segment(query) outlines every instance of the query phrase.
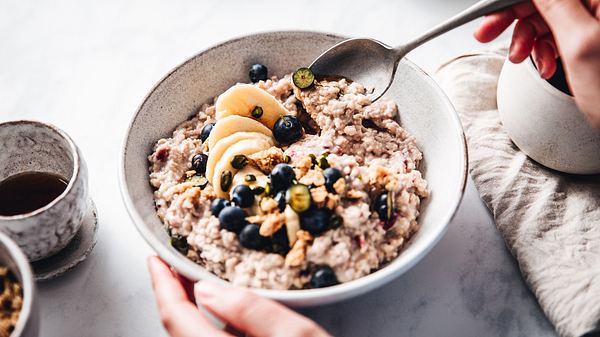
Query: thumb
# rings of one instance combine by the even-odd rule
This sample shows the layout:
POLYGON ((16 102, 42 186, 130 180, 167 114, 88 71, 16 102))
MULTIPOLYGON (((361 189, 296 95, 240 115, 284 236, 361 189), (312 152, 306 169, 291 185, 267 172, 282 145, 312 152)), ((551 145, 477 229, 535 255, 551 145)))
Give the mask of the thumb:
POLYGON ((578 32, 589 27, 592 23, 596 21, 589 12, 581 0, 533 0, 534 4, 542 16, 548 24, 553 34, 558 40, 565 41, 570 39, 578 32))

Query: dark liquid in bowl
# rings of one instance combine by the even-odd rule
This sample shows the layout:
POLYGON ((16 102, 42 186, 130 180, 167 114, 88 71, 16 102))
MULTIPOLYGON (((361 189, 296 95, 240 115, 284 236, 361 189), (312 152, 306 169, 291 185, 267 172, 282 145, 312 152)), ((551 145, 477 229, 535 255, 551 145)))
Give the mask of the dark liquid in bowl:
POLYGON ((566 94, 572 96, 572 94, 567 82, 565 72, 562 63, 560 59, 557 59, 557 69, 555 74, 549 79, 548 78, 548 82, 561 91, 566 94))
POLYGON ((10 177, 0 182, 0 215, 6 216, 10 216, 28 213, 34 211, 47 205, 63 193, 67 186, 67 181, 62 177, 56 174, 39 172, 25 172, 10 177))
MULTIPOLYGON (((567 82, 565 73, 564 68, 562 62, 560 58, 555 61, 557 61, 557 68, 555 74, 551 78, 547 80, 550 84, 562 92, 570 96, 573 96, 567 82)), ((534 65, 535 67, 535 62, 534 65)))

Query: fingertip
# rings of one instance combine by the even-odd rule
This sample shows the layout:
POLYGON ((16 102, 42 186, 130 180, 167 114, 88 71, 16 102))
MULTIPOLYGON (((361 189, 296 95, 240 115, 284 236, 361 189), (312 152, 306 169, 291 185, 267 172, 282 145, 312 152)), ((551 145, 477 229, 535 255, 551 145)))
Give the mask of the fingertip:
POLYGON ((477 41, 481 43, 485 43, 482 36, 481 35, 481 25, 477 30, 473 32, 473 36, 477 41))
POLYGON ((199 281, 194 284, 193 294, 196 300, 202 303, 206 302, 213 298, 216 294, 221 293, 225 290, 222 286, 210 281, 199 281))
POLYGON ((148 256, 146 259, 147 266, 150 272, 152 273, 156 271, 158 261, 156 260, 156 256, 148 256))
POLYGON ((556 59, 554 58, 548 58, 543 61, 544 63, 544 70, 542 74, 542 78, 546 79, 546 80, 551 78, 556 73, 557 67, 556 59))

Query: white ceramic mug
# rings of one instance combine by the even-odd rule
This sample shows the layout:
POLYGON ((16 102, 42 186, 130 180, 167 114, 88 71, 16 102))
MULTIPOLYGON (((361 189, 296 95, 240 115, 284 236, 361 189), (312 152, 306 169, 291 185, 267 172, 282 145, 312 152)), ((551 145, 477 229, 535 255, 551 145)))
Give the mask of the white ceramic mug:
POLYGON ((58 197, 43 207, 28 213, 9 216, 0 215, 0 231, 5 233, 18 244, 30 261, 39 260, 58 252, 70 242, 80 228, 84 215, 87 210, 88 184, 88 176, 86 164, 78 148, 67 134, 55 127, 44 123, 33 121, 13 121, 0 124, 0 181, 23 172, 43 172, 56 174, 68 181, 66 188, 58 197))
POLYGON ((529 58, 520 64, 513 64, 507 58, 500 75, 497 91, 497 102, 500 115, 504 128, 516 145, 533 160, 545 166, 565 173, 582 174, 593 174, 600 173, 600 131, 593 128, 588 124, 583 113, 578 110, 573 97, 560 91, 540 76, 531 59, 529 58))

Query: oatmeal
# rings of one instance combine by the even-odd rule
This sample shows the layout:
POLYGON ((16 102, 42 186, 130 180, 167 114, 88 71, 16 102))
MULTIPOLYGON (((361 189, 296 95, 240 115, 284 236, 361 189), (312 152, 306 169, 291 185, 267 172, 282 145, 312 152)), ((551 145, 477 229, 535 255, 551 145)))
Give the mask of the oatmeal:
POLYGON ((15 328, 17 323, 23 302, 23 295, 21 286, 9 270, 5 267, 0 267, 0 306, 1 304, 0 313, 0 337, 9 337, 15 328))
POLYGON ((150 182, 153 187, 157 214, 172 237, 172 245, 186 256, 220 277, 240 286, 274 289, 297 289, 327 286, 359 278, 377 270, 400 254, 403 247, 419 227, 417 220, 421 199, 428 196, 426 182, 418 169, 422 156, 414 138, 398 124, 399 112, 395 103, 384 99, 372 103, 362 85, 344 79, 315 81, 304 72, 278 79, 274 77, 251 84, 237 84, 219 96, 214 104, 205 104, 194 117, 178 126, 170 138, 159 139, 150 156, 150 182))

